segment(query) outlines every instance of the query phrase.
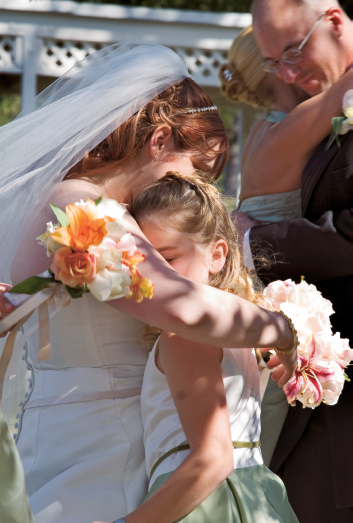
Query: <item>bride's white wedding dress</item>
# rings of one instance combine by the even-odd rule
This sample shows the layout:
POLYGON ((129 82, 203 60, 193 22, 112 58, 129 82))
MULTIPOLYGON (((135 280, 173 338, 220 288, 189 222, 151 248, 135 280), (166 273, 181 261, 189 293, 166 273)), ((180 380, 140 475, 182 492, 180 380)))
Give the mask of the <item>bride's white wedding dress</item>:
MULTIPOLYGON (((33 382, 21 415, 22 427, 18 435, 18 448, 23 463, 31 507, 37 523, 89 523, 95 520, 111 521, 124 516, 139 505, 147 492, 147 481, 144 462, 143 431, 140 408, 140 391, 148 352, 139 341, 144 324, 128 316, 86 294, 83 298, 72 300, 69 306, 60 310, 50 321, 50 330, 52 346, 51 358, 38 362, 38 330, 28 340, 25 358, 32 369, 33 382)), ((28 329, 37 321, 36 313, 28 322, 28 329)))

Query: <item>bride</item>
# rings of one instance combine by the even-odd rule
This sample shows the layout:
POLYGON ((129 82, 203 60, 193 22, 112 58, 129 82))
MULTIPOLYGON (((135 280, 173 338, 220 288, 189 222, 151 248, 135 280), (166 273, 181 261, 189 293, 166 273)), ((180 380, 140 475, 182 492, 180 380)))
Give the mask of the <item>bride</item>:
MULTIPOLYGON (((31 374, 28 391, 18 414, 19 429, 16 438, 25 473, 31 507, 37 523, 85 523, 99 518, 110 521, 135 509, 147 493, 139 394, 148 355, 139 340, 145 323, 174 332, 188 339, 225 347, 276 347, 289 352, 293 344, 292 334, 285 317, 213 288, 192 282, 174 271, 153 248, 130 215, 125 211, 125 228, 134 235, 137 246, 146 256, 142 273, 153 281, 155 289, 153 300, 139 303, 123 299, 103 303, 86 294, 50 318, 52 353, 48 360, 38 361, 38 316, 33 315, 26 325, 27 340, 23 357, 31 374)), ((174 52, 162 46, 129 41, 103 49, 78 64, 37 98, 38 109, 0 129, 2 169, 0 179, 1 244, 3 248, 1 267, 3 280, 15 283, 47 269, 50 262, 35 239, 53 218, 48 201, 61 208, 80 199, 104 197, 124 204, 168 171, 180 171, 188 175, 196 169, 204 171, 210 179, 218 179, 226 161, 228 144, 223 124, 209 97, 190 79, 185 65, 174 52)), ((297 357, 295 353, 278 355, 276 361, 282 364, 279 383, 284 384, 294 372, 297 357)))

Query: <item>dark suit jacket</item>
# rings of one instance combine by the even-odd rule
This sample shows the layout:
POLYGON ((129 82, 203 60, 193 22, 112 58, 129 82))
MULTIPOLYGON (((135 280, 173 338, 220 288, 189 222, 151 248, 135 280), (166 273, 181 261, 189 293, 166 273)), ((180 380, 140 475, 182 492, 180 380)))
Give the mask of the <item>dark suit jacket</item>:
MULTIPOLYGON (((302 208, 304 218, 280 223, 254 227, 251 231, 250 240, 253 245, 260 243, 260 247, 271 253, 277 253, 275 262, 268 271, 259 269, 261 278, 266 282, 278 279, 284 280, 290 278, 298 281, 303 274, 308 283, 314 283, 326 298, 332 301, 335 313, 331 318, 333 330, 341 332, 341 336, 349 338, 353 348, 353 131, 340 138, 341 148, 334 144, 329 150, 325 151, 327 139, 319 146, 304 169, 302 177, 302 208)), ((346 384, 336 407, 323 405, 316 409, 323 419, 323 428, 327 430, 328 444, 327 453, 332 465, 334 505, 339 508, 346 507, 353 507, 353 490, 352 479, 353 461, 353 367, 348 367, 348 373, 352 381, 346 384)), ((308 440, 308 422, 318 416, 310 409, 303 409, 301 405, 290 408, 269 468, 278 473, 305 431, 308 440)), ((320 469, 319 462, 320 457, 315 455, 315 441, 310 448, 311 466, 320 469)))

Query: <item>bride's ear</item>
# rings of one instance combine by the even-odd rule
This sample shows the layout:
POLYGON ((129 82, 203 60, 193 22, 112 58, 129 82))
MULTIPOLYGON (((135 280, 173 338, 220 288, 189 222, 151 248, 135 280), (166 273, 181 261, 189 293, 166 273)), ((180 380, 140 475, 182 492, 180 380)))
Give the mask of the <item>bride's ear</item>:
POLYGON ((221 271, 225 263, 228 252, 228 246, 225 240, 222 239, 215 241, 211 249, 211 261, 209 271, 211 274, 215 274, 221 271))
POLYGON ((151 157, 153 161, 157 161, 159 156, 163 153, 170 152, 174 149, 174 143, 173 136, 171 128, 167 125, 163 125, 156 128, 153 133, 149 141, 149 152, 151 157))

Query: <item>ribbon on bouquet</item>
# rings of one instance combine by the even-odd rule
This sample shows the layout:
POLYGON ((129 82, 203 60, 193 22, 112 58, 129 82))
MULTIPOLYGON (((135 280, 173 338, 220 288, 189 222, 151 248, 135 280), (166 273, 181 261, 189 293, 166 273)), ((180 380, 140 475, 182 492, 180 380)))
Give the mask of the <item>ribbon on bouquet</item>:
POLYGON ((58 309, 68 306, 72 298, 62 284, 50 283, 46 288, 35 294, 30 296, 26 295, 7 294, 7 296, 15 306, 19 304, 17 308, 0 322, 0 333, 12 329, 6 341, 0 360, 0 403, 2 398, 3 386, 6 372, 12 357, 17 334, 20 329, 31 316, 37 308, 38 310, 38 324, 33 328, 24 336, 23 344, 31 333, 38 328, 39 334, 39 345, 38 360, 42 361, 50 357, 51 349, 49 323, 49 305, 58 309))

